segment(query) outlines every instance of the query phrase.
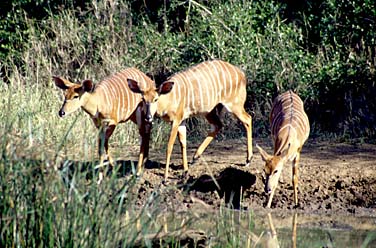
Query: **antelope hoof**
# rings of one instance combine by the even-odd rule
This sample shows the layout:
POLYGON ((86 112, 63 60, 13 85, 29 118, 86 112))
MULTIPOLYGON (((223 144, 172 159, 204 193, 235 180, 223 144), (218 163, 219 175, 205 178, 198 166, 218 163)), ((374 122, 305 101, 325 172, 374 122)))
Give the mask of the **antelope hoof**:
POLYGON ((184 171, 181 175, 181 179, 183 180, 187 180, 189 177, 189 172, 188 171, 184 171))
POLYGON ((135 181, 140 181, 141 177, 141 174, 140 173, 136 173, 134 176, 135 181))
POLYGON ((250 167, 250 163, 251 162, 247 161, 246 160, 245 167, 250 167))
POLYGON ((165 177, 162 181, 162 185, 167 186, 169 186, 170 182, 171 181, 166 178, 165 177))
POLYGON ((196 165, 196 163, 197 165, 200 160, 200 156, 197 157, 193 157, 192 161, 190 165, 191 167, 196 165))

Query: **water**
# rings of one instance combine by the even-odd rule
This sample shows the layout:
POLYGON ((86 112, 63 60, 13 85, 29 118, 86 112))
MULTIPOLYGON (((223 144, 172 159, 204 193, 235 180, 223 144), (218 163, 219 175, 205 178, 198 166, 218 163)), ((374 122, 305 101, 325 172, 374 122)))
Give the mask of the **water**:
MULTIPOLYGON (((248 211, 241 211, 222 208, 220 210, 206 209, 202 208, 195 211, 182 211, 174 214, 170 212, 161 215, 152 222, 155 223, 155 233, 149 233, 149 237, 153 237, 162 236, 167 245, 168 240, 180 240, 181 243, 191 242, 192 247, 197 247, 198 244, 204 244, 204 247, 244 247, 248 248, 259 247, 318 248, 329 248, 333 247, 348 248, 361 248, 376 247, 376 217, 357 217, 353 215, 344 216, 334 215, 316 215, 304 213, 295 213, 292 211, 277 210, 248 211)), ((155 241, 160 243, 160 238, 155 241)))
POLYGON ((333 247, 376 247, 376 218, 365 217, 341 216, 326 216, 297 214, 297 212, 291 216, 281 216, 277 214, 268 213, 268 214, 254 217, 256 223, 254 233, 261 237, 260 242, 255 247, 333 247))

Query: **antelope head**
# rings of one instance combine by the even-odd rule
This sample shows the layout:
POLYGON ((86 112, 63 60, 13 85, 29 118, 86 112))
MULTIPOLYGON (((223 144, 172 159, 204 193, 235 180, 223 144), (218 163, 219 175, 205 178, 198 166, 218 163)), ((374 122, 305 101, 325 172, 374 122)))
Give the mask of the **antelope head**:
POLYGON ((257 144, 256 146, 259 151, 261 155, 262 160, 265 162, 264 170, 265 176, 265 192, 271 197, 278 185, 279 180, 283 167, 286 162, 287 158, 288 149, 283 150, 285 151, 280 152, 274 156, 270 155, 259 146, 257 144))
POLYGON ((153 117, 157 111, 157 106, 160 94, 161 95, 163 95, 168 93, 172 90, 174 83, 175 82, 168 81, 159 86, 159 88, 143 89, 137 81, 128 78, 128 85, 131 90, 135 93, 138 93, 142 95, 143 105, 143 109, 145 116, 145 121, 149 123, 153 122, 153 117))
POLYGON ((59 117, 63 117, 79 109, 85 102, 85 96, 87 92, 92 92, 94 85, 91 80, 85 80, 82 84, 78 84, 72 83, 68 80, 57 77, 53 77, 56 86, 64 91, 64 101, 62 106, 59 112, 59 117))

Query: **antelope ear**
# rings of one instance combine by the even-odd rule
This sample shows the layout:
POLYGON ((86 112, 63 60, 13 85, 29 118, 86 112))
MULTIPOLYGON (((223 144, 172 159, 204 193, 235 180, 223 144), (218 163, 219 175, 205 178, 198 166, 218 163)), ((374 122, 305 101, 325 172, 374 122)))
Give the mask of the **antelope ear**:
POLYGON ((277 156, 282 157, 288 156, 286 155, 288 154, 291 144, 289 143, 287 148, 283 150, 278 152, 277 155, 277 156))
POLYGON ((85 92, 92 92, 94 88, 94 83, 90 80, 84 80, 82 84, 82 87, 85 92))
POLYGON ((61 89, 64 90, 66 90, 76 84, 72 83, 65 79, 55 76, 53 76, 53 80, 54 80, 56 86, 61 89))
POLYGON ((258 149, 262 159, 264 162, 268 161, 268 160, 272 159, 273 156, 270 155, 265 151, 258 145, 256 143, 256 148, 258 149))
POLYGON ((174 85, 174 82, 172 81, 167 81, 163 83, 162 82, 162 86, 161 84, 158 91, 159 95, 161 95, 169 93, 172 89, 174 85))
POLYGON ((142 92, 140 88, 139 87, 138 82, 132 79, 128 78, 127 80, 129 88, 135 93, 137 93, 141 94, 142 92))

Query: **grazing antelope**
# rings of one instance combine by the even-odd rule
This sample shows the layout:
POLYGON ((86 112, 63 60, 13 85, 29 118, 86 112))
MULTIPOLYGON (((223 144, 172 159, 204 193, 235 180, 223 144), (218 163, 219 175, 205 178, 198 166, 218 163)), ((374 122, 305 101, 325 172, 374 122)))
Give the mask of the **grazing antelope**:
POLYGON ((190 117, 196 115, 203 115, 207 119, 211 126, 211 130, 206 138, 198 148, 194 156, 196 161, 223 126, 218 115, 223 106, 229 111, 233 113, 245 126, 247 133, 247 153, 246 164, 249 165, 252 157, 252 117, 243 109, 247 94, 246 89, 247 80, 243 71, 236 67, 226 62, 219 60, 214 60, 201 63, 188 69, 171 76, 168 80, 161 84, 159 88, 148 92, 142 91, 139 87, 137 81, 132 80, 128 80, 130 88, 134 91, 142 94, 149 118, 156 113, 166 121, 172 123, 172 126, 167 148, 167 153, 165 173, 165 179, 167 181, 170 159, 176 137, 178 135, 182 151, 184 172, 188 172, 188 167, 186 145, 186 133, 185 120, 190 117))
MULTIPOLYGON (((58 77, 53 77, 56 86, 65 91, 65 97, 64 102, 59 112, 59 116, 63 117, 81 108, 90 115, 95 125, 100 131, 98 139, 98 151, 100 159, 100 167, 102 168, 106 155, 110 164, 114 165, 113 160, 108 150, 108 141, 114 131, 117 124, 131 120, 138 125, 141 140, 141 144, 137 169, 137 175, 141 172, 143 163, 147 159, 148 155, 151 123, 146 123, 144 111, 142 111, 142 95, 133 93, 128 87, 127 80, 130 78, 138 81, 141 89, 146 92, 151 89, 155 88, 154 82, 142 72, 135 68, 127 68, 105 79, 95 86, 91 80, 86 80, 81 84, 72 83, 65 79, 58 77), (105 155, 103 152, 104 147, 105 155)), ((102 171, 99 176, 99 184, 103 177, 102 171)))
POLYGON ((274 144, 274 156, 270 155, 257 145, 257 147, 265 164, 264 171, 266 175, 265 190, 269 195, 267 207, 270 208, 273 196, 278 184, 279 178, 281 174, 284 164, 288 161, 292 162, 292 180, 294 191, 294 201, 296 206, 298 203, 297 191, 298 183, 298 165, 300 157, 300 153, 305 142, 308 138, 310 130, 309 121, 304 109, 303 102, 298 95, 291 91, 287 91, 279 96, 274 100, 270 116, 271 133, 274 144))

